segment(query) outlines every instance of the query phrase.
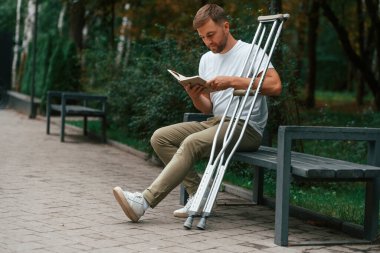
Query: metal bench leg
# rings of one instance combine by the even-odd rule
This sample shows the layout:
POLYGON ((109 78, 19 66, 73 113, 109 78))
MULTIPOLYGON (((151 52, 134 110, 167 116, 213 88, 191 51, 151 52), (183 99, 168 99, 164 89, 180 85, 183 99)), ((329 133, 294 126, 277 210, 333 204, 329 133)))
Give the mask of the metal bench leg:
POLYGON ((86 135, 87 137, 87 116, 84 116, 83 133, 85 137, 86 135))
POLYGON ((275 245, 286 246, 288 245, 288 237, 289 215, 289 206, 290 178, 289 174, 282 173, 282 171, 277 171, 276 188, 276 193, 275 216, 275 245))
POLYGON ((276 184, 276 193, 275 216, 275 239, 274 241, 276 245, 284 246, 288 246, 288 236, 289 214, 289 206, 290 184, 290 176, 291 154, 290 156, 291 148, 291 142, 288 136, 285 136, 284 131, 278 131, 278 154, 277 161, 276 184))
POLYGON ((47 122, 46 133, 49 134, 50 134, 50 124, 51 108, 51 100, 49 92, 48 92, 47 96, 46 111, 47 122))
POLYGON ((49 134, 50 134, 50 113, 51 115, 50 109, 47 109, 47 124, 46 133, 49 134))
POLYGON ((180 205, 184 205, 182 206, 186 205, 187 201, 187 200, 189 196, 182 183, 180 186, 180 205))
POLYGON ((366 183, 365 209, 364 228, 364 239, 368 240, 373 241, 375 240, 377 236, 379 216, 379 209, 380 187, 380 178, 376 178, 366 183))
POLYGON ((106 137, 106 124, 107 126, 106 116, 105 116, 103 117, 102 118, 102 140, 105 144, 107 142, 106 137))
MULTIPOLYGON (((375 240, 377 236, 379 217, 379 210, 380 188, 380 178, 374 178, 366 183, 365 207, 364 230, 364 239, 371 240, 371 241, 375 240)), ((378 155, 380 152, 380 137, 375 141, 369 142, 368 151, 368 164, 376 166, 380 166, 380 156, 378 155)))
POLYGON ((60 138, 61 142, 64 142, 65 128, 65 111, 62 111, 61 114, 61 127, 60 138))
POLYGON ((252 202, 257 204, 258 205, 263 204, 263 197, 264 179, 264 172, 263 168, 257 167, 254 168, 253 187, 253 197, 252 202))

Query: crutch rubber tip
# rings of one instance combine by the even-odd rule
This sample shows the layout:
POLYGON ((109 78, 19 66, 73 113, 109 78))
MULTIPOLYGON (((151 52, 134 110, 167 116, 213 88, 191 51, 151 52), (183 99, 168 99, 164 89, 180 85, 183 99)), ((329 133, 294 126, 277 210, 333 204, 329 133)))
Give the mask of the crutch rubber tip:
POLYGON ((187 229, 191 229, 192 227, 193 220, 193 216, 189 216, 186 220, 184 224, 184 227, 187 229))
POLYGON ((204 217, 202 217, 199 222, 197 226, 197 228, 201 230, 205 230, 206 228, 206 218, 204 217))

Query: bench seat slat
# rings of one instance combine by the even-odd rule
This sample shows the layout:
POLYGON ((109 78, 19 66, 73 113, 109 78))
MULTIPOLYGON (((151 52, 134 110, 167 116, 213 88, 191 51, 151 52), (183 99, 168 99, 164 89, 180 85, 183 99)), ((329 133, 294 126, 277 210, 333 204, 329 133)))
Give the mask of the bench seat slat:
MULTIPOLYGON (((321 157, 313 155, 295 152, 292 152, 291 159, 291 168, 292 174, 306 178, 320 178, 331 179, 335 178, 340 179, 355 179, 380 177, 380 172, 378 168, 373 166, 362 164, 357 164, 345 161, 329 158, 321 157)), ((232 159, 253 164, 260 167, 268 168, 274 170, 277 168, 277 149, 269 147, 263 146, 256 152, 236 152, 232 159)))
POLYGON ((335 178, 359 178, 364 177, 364 171, 360 165, 347 162, 342 163, 338 164, 333 162, 333 159, 326 159, 323 157, 314 157, 314 159, 310 159, 310 156, 304 156, 304 154, 297 153, 293 152, 292 155, 292 164, 293 172, 295 167, 301 168, 307 172, 306 177, 312 177, 335 178), (318 169, 311 169, 312 166, 318 169), (316 171, 319 170, 319 172, 316 171))
POLYGON ((263 147, 262 145, 257 152, 236 152, 233 157, 234 160, 237 160, 242 162, 253 163, 258 166, 260 167, 264 167, 269 169, 276 170, 277 166, 277 156, 276 149, 268 147, 263 147))
MULTIPOLYGON (((104 115, 104 112, 101 110, 99 110, 83 106, 73 105, 66 105, 66 115, 71 116, 99 116, 104 115)), ((61 105, 51 105, 51 107, 53 110, 61 112, 62 110, 62 109, 61 105)))

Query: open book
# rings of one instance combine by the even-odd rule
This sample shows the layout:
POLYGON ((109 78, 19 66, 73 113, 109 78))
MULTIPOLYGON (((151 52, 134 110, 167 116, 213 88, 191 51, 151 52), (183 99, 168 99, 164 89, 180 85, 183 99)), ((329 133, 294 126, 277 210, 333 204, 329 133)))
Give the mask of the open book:
POLYGON ((180 74, 172 70, 167 69, 169 70, 167 71, 172 74, 179 82, 180 83, 183 85, 189 84, 192 87, 196 85, 204 86, 206 89, 206 80, 205 80, 198 76, 187 77, 180 74))

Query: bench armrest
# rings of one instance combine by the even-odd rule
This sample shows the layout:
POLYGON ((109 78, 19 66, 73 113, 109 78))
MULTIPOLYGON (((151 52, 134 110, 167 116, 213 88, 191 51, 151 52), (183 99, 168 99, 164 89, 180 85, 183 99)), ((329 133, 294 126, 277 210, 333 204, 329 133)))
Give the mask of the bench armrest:
POLYGON ((184 113, 183 122, 198 121, 204 121, 213 116, 212 114, 195 113, 184 113))
POLYGON ((54 97, 57 97, 65 99, 69 99, 86 100, 94 100, 105 101, 107 100, 107 96, 101 95, 92 94, 81 92, 73 92, 53 91, 48 91, 47 93, 48 99, 50 99, 54 97))
POLYGON ((48 97, 52 98, 53 97, 61 97, 62 95, 62 91, 48 91, 47 93, 48 97))
POLYGON ((279 155, 283 152, 289 156, 290 154, 291 144, 292 140, 342 140, 363 141, 367 141, 369 145, 368 156, 368 164, 376 166, 380 166, 380 156, 374 154, 380 154, 380 128, 352 127, 334 127, 312 126, 280 126, 278 132, 278 143, 279 155))
POLYGON ((380 141, 380 128, 353 127, 335 127, 313 126, 279 126, 279 133, 283 133, 288 136, 292 139, 305 139, 313 140, 311 139, 326 140, 347 140, 370 141, 380 141))
POLYGON ((86 100, 96 100, 104 102, 107 100, 107 96, 101 95, 90 94, 86 93, 78 92, 63 92, 62 95, 62 99, 66 99, 65 100, 69 99, 86 100))
POLYGON ((65 111, 66 103, 67 105, 67 100, 72 100, 83 101, 85 107, 86 106, 88 101, 97 101, 101 103, 102 111, 105 111, 106 109, 107 96, 101 95, 92 94, 81 92, 74 92, 54 91, 48 91, 47 94, 47 113, 50 114, 51 106, 52 102, 52 98, 57 97, 55 98, 60 98, 60 103, 62 107, 62 111, 65 111))
MULTIPOLYGON (((276 206, 275 231, 276 229, 275 241, 282 243, 283 241, 287 242, 287 238, 283 237, 287 234, 289 210, 290 185, 291 165, 291 148, 292 140, 344 140, 367 141, 369 145, 368 152, 368 164, 380 167, 380 128, 342 127, 326 127, 304 126, 280 126, 278 132, 277 164, 276 179, 276 206)), ((377 233, 379 209, 380 182, 380 178, 373 178, 366 186, 364 229, 364 238, 372 240, 376 237, 377 233)))

